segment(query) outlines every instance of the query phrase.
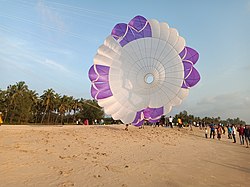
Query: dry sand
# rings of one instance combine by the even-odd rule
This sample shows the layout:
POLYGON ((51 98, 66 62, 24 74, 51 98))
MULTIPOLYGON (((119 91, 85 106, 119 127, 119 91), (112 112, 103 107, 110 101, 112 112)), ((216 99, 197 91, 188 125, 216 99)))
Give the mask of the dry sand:
POLYGON ((222 140, 205 139, 202 131, 195 129, 191 132, 188 128, 182 130, 159 127, 160 128, 145 127, 145 129, 140 129, 130 126, 129 131, 125 131, 124 126, 115 125, 111 126, 0 126, 0 186, 5 187, 9 187, 34 186, 39 187, 56 186, 107 186, 105 187, 147 186, 158 187, 165 186, 249 186, 250 178, 250 148, 246 148, 238 143, 234 144, 223 135, 222 140))

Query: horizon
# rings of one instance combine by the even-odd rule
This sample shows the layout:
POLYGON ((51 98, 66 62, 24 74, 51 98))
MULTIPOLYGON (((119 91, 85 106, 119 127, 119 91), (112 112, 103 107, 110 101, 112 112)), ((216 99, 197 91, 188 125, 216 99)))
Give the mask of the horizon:
POLYGON ((195 49, 201 54, 196 66, 201 76, 201 81, 189 91, 189 96, 178 106, 174 107, 168 115, 173 115, 185 110, 196 116, 220 117, 224 119, 238 117, 250 125, 250 87, 249 81, 250 66, 247 54, 250 49, 250 38, 248 34, 250 30, 250 24, 246 24, 250 18, 250 0, 236 1, 232 0, 226 1, 216 1, 202 2, 195 0, 189 2, 183 1, 174 2, 166 1, 140 1, 136 2, 128 1, 120 7, 119 3, 113 2, 83 1, 30 1, 16 0, 10 1, 0 0, 1 7, 0 20, 0 63, 1 67, 0 80, 0 89, 7 89, 7 85, 11 85, 23 80, 31 90, 35 90, 40 96, 45 89, 52 88, 58 93, 79 98, 91 99, 90 90, 91 83, 88 77, 88 70, 92 66, 94 57, 98 48, 110 34, 114 26, 118 23, 128 23, 135 15, 141 15, 149 19, 155 19, 161 22, 167 22, 170 27, 177 29, 179 33, 186 41, 186 45, 195 49))

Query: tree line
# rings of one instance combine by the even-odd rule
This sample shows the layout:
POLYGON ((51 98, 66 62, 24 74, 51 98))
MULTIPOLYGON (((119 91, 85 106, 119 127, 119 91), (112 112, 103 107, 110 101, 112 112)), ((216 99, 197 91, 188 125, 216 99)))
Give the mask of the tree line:
POLYGON ((178 118, 181 118, 184 123, 193 124, 193 122, 199 123, 199 122, 207 124, 209 124, 213 123, 218 124, 220 123, 224 125, 232 124, 241 125, 239 124, 245 125, 246 123, 246 122, 242 120, 238 117, 233 119, 232 118, 222 119, 218 116, 219 117, 204 117, 202 118, 194 116, 195 115, 188 114, 188 112, 184 110, 185 111, 180 112, 180 113, 175 115, 174 118, 174 122, 176 123, 178 118))
MULTIPOLYGON (((96 120, 104 119, 105 123, 121 123, 121 121, 115 121, 111 118, 104 118, 104 113, 103 108, 99 107, 96 100, 84 99, 83 98, 77 99, 72 96, 62 95, 57 93, 51 88, 43 91, 43 93, 40 97, 37 92, 33 90, 30 90, 24 81, 20 81, 13 85, 9 85, 6 90, 0 90, 0 110, 3 114, 3 119, 4 123, 15 124, 24 124, 28 123, 43 124, 65 124, 63 123, 71 124, 76 122, 76 120, 80 118, 81 120, 88 119, 91 125, 96 120)), ((194 122, 202 122, 208 124, 212 123, 235 124, 247 124, 238 118, 233 119, 229 118, 223 121, 220 117, 207 117, 201 118, 187 113, 187 111, 184 111, 174 116, 174 123, 180 117, 184 123, 190 124, 194 122)))
POLYGON ((74 123, 79 118, 83 120, 87 119, 92 122, 95 119, 100 119, 104 117, 104 112, 102 108, 98 106, 97 102, 95 100, 83 99, 84 98, 77 99, 72 96, 62 95, 57 93, 51 88, 43 91, 43 93, 40 97, 37 92, 33 90, 30 90, 24 81, 20 81, 13 85, 9 85, 6 90, 0 90, 0 110, 3 114, 3 119, 4 123, 15 124, 35 123, 46 124, 55 124, 74 123))

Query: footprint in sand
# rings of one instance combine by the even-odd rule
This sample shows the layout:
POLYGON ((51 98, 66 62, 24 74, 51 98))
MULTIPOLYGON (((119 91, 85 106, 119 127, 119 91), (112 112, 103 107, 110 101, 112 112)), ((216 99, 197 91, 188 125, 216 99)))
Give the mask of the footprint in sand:
POLYGON ((59 175, 68 176, 72 173, 73 169, 72 167, 71 169, 65 170, 61 170, 59 171, 59 175))
POLYGON ((65 181, 67 182, 64 182, 58 185, 58 187, 65 187, 74 186, 74 183, 70 181, 65 181))

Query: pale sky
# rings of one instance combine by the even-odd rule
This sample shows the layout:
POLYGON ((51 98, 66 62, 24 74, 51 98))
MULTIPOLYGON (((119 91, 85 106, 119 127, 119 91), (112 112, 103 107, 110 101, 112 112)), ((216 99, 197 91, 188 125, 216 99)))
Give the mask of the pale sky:
POLYGON ((173 1, 161 0, 136 1, 132 0, 124 1, 105 1, 81 0, 77 1, 63 0, 26 0, 0 0, 0 89, 6 89, 8 85, 21 81, 25 81, 29 88, 36 91, 40 94, 48 88, 52 88, 58 93, 81 98, 91 99, 90 88, 91 84, 88 78, 88 71, 93 63, 93 58, 99 46, 103 44, 106 37, 110 34, 113 27, 118 23, 128 23, 135 15, 141 15, 148 19, 156 19, 161 22, 167 22, 171 28, 176 28, 181 36, 185 38, 186 44, 199 52, 200 58, 195 66, 201 74, 201 81, 191 90, 189 95, 180 106, 175 107, 169 115, 173 115, 181 111, 186 110, 191 114, 202 117, 206 116, 215 117, 219 116, 223 119, 239 117, 250 125, 250 61, 248 55, 250 51, 250 0, 211 0, 207 1, 193 0, 179 0, 173 1))

